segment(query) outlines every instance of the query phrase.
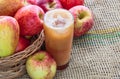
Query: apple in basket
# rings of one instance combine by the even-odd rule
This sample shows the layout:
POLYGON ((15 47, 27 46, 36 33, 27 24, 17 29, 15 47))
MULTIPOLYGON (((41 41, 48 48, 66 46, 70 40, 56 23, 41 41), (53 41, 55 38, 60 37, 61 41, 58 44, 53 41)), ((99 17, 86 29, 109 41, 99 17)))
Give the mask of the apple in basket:
POLYGON ((40 6, 45 12, 50 10, 58 8, 62 8, 62 6, 59 0, 27 0, 28 2, 29 3, 40 6))
POLYGON ((0 57, 5 57, 10 55, 13 54, 16 49, 18 43, 19 37, 19 32, 20 32, 18 23, 15 18, 8 16, 0 16, 0 57))
POLYGON ((69 9, 77 5, 84 5, 84 0, 60 0, 61 4, 62 4, 63 8, 68 9, 69 9))
POLYGON ((74 25, 75 23, 74 28, 74 36, 77 37, 78 37, 84 34, 89 31, 92 27, 94 23, 93 15, 91 10, 87 7, 86 6, 78 5, 80 6, 75 6, 69 9, 69 10, 72 14, 74 17, 74 25))
POLYGON ((17 11, 19 9, 24 6, 24 1, 22 0, 0 0, 0 16, 3 15, 5 15, 14 16, 14 15, 17 11))
POLYGON ((56 63, 54 59, 45 51, 39 51, 37 52, 31 56, 29 57, 28 58, 26 62, 26 69, 29 76, 33 79, 53 79, 54 75, 55 77, 56 71, 56 63))
POLYGON ((36 5, 28 5, 23 7, 17 11, 14 17, 15 17, 18 22, 20 26, 20 35, 25 36, 32 36, 37 34, 41 32, 43 28, 43 21, 44 11, 42 10, 43 9, 36 5))
POLYGON ((22 51, 27 47, 30 45, 30 40, 24 37, 20 36, 19 39, 19 40, 15 53, 22 51))

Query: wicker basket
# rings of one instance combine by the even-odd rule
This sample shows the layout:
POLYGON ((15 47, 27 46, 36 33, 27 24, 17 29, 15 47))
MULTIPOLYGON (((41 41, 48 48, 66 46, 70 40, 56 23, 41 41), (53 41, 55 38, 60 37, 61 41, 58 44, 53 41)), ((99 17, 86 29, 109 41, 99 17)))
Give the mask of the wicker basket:
POLYGON ((44 35, 43 31, 42 31, 31 45, 26 48, 25 50, 12 55, 4 58, 0 58, 0 79, 12 79, 20 76, 25 74, 26 73, 25 66, 26 58, 31 55, 39 49, 40 49, 41 45, 42 46, 44 39, 44 35))

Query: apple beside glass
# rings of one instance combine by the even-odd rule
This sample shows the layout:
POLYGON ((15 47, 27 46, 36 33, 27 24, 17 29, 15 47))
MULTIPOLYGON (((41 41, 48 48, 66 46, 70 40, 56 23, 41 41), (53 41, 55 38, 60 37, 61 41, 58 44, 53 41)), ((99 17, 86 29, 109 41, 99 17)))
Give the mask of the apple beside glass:
POLYGON ((69 9, 69 10, 72 14, 74 18, 74 35, 75 37, 79 37, 83 35, 89 31, 92 27, 94 23, 94 20, 92 11, 87 7, 82 5, 77 5, 79 6, 75 6, 69 9))
POLYGON ((43 9, 39 7, 36 5, 28 5, 23 7, 17 11, 14 17, 18 22, 20 26, 20 35, 25 36, 32 36, 37 34, 41 32, 43 28, 43 17, 44 13, 43 9))
POLYGON ((27 72, 30 77, 30 78, 35 79, 53 79, 56 73, 56 63, 54 59, 45 51, 39 51, 37 52, 33 55, 28 58, 26 62, 26 68, 27 72))

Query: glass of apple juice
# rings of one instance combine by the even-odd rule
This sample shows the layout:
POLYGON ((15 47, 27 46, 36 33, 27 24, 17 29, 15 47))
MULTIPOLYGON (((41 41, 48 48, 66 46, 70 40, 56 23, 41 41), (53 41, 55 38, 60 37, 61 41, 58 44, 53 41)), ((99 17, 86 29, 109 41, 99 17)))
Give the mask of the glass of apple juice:
POLYGON ((43 27, 44 25, 45 40, 45 44, 46 50, 55 60, 57 64, 57 69, 60 70, 64 69, 68 66, 70 58, 72 46, 73 37, 74 25, 74 19, 71 13, 68 11, 64 9, 53 9, 55 10, 51 10, 45 13, 44 18, 44 23, 43 27))

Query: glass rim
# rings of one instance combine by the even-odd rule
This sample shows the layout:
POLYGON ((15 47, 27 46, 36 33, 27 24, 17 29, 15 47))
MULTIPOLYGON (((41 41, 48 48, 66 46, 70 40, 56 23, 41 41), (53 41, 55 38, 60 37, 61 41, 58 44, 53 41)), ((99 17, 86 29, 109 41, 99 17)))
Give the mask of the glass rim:
POLYGON ((74 18, 71 12, 68 10, 60 8, 56 8, 58 9, 54 9, 46 12, 43 19, 44 25, 45 25, 50 28, 55 29, 63 29, 67 28, 72 24, 74 23, 74 18), (62 12, 62 11, 66 13, 67 15, 68 13, 68 18, 69 16, 71 20, 69 20, 69 24, 65 25, 67 26, 61 27, 55 27, 51 26, 48 22, 46 22, 48 15, 49 14, 51 14, 59 11, 62 12))

